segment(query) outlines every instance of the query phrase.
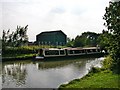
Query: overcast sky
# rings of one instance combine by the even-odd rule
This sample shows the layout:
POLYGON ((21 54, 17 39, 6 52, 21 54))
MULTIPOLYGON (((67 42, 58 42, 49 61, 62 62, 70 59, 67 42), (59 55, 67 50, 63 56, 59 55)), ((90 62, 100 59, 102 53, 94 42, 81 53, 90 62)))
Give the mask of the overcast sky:
POLYGON ((111 0, 1 0, 0 3, 0 12, 2 12, 0 15, 0 29, 1 27, 0 33, 2 36, 2 32, 3 28, 5 30, 11 29, 11 31, 15 31, 15 30, 18 24, 20 26, 24 26, 28 25, 28 31, 29 41, 35 41, 36 39, 36 35, 40 33, 40 32, 47 31, 62 30, 67 36, 71 38, 75 38, 77 35, 81 35, 81 33, 88 31, 99 33, 101 33, 104 27, 103 24, 105 22, 102 18, 105 12, 105 7, 109 5, 109 1, 111 0))

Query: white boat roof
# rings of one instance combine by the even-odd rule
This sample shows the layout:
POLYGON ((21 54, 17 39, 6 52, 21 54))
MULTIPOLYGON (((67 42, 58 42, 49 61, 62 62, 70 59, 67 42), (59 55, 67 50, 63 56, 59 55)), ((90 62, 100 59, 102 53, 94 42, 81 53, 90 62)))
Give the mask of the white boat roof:
POLYGON ((90 49, 100 49, 100 47, 83 47, 85 48, 78 47, 76 48, 69 47, 65 48, 43 48, 43 50, 66 50, 64 49, 71 50, 77 50, 90 49))
POLYGON ((63 50, 65 49, 53 48, 46 48, 43 50, 63 50))
POLYGON ((100 47, 85 47, 87 48, 82 48, 85 49, 100 49, 100 47))

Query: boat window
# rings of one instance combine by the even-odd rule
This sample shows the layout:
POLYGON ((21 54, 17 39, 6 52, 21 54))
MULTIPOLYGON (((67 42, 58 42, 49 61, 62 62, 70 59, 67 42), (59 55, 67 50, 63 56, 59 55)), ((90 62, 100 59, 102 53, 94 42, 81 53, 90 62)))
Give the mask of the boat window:
POLYGON ((60 54, 65 54, 64 50, 60 50, 60 54))
POLYGON ((75 54, 79 54, 80 52, 80 50, 75 50, 75 54))
POLYGON ((45 55, 59 55, 59 51, 57 50, 48 50, 50 51, 45 51, 45 55))
POLYGON ((72 54, 75 52, 72 50, 70 50, 69 53, 72 54))

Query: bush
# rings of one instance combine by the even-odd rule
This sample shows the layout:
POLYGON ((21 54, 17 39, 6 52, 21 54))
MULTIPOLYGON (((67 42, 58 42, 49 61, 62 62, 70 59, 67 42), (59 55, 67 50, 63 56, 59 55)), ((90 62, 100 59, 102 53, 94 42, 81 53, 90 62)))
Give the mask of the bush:
POLYGON ((100 68, 92 67, 90 73, 96 73, 101 71, 101 69, 100 68))
POLYGON ((108 56, 104 59, 103 64, 103 68, 107 70, 110 70, 111 68, 112 62, 112 58, 109 56, 108 56))
POLYGON ((2 55, 4 56, 8 55, 12 55, 25 54, 31 54, 36 53, 34 48, 28 47, 8 47, 2 50, 2 55))

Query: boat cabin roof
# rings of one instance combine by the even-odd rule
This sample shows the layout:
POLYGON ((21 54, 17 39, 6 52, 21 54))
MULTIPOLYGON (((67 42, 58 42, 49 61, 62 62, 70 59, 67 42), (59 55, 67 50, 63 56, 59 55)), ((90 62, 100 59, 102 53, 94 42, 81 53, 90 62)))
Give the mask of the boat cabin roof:
POLYGON ((82 47, 74 48, 69 47, 65 48, 42 48, 42 50, 66 50, 64 49, 71 50, 83 50, 88 49, 86 50, 91 49, 100 49, 100 47, 92 47, 80 48, 82 47))
POLYGON ((85 47, 87 48, 82 48, 85 49, 100 49, 100 47, 85 47))
POLYGON ((59 48, 61 49, 57 48, 45 48, 42 50, 65 50, 63 49, 59 48))

